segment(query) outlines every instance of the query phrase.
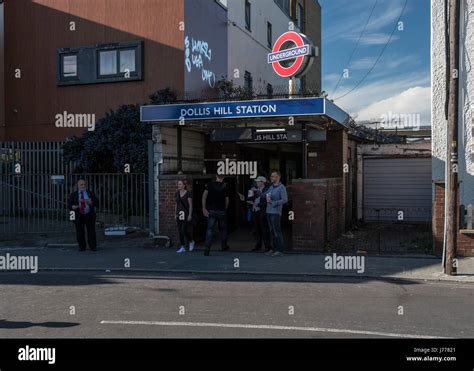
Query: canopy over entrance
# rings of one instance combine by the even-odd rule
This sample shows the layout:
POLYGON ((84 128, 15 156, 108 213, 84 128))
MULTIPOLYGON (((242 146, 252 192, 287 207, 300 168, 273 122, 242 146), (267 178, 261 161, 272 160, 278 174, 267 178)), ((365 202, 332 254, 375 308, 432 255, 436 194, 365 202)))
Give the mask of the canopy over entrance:
POLYGON ((293 117, 295 121, 315 124, 322 128, 332 124, 341 125, 345 128, 349 127, 350 116, 331 101, 324 98, 313 98, 273 99, 257 100, 212 102, 156 105, 141 106, 141 122, 159 123, 161 125, 172 125, 208 127, 216 127, 225 122, 225 127, 255 124, 269 123, 288 122, 288 118, 293 117))

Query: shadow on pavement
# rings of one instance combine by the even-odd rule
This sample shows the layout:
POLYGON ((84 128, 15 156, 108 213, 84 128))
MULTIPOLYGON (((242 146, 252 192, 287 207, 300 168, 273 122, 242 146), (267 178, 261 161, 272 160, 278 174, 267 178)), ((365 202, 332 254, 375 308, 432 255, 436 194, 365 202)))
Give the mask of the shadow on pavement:
POLYGON ((46 322, 38 323, 23 321, 9 321, 2 319, 0 321, 0 329, 21 329, 35 327, 58 328, 67 328, 81 325, 79 323, 67 322, 46 322))
MULTIPOLYGON (((186 281, 188 280, 218 282, 246 282, 263 283, 268 282, 283 283, 287 282, 320 283, 324 284, 331 283, 359 284, 363 283, 379 281, 399 285, 406 285, 423 284, 422 280, 414 280, 402 278, 380 277, 368 277, 300 275, 280 275, 266 274, 262 275, 239 273, 212 274, 206 273, 158 272, 115 272, 107 273, 91 271, 85 272, 68 272, 64 271, 48 272, 43 271, 35 274, 16 272, 5 272, 0 274, 1 276, 2 285, 67 286, 100 285, 111 284, 120 285, 122 280, 156 279, 158 281, 179 280, 186 281)), ((174 289, 159 287, 153 290, 163 291, 174 291, 174 289)))

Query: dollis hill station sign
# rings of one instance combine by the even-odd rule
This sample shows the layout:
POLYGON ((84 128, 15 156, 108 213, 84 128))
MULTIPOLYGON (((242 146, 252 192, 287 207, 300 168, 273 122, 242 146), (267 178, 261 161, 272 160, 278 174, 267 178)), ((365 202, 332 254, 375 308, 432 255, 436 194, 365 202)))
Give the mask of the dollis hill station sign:
MULTIPOLYGON (((262 123, 255 121, 255 126, 268 125, 277 120, 274 118, 295 117, 305 117, 305 121, 310 122, 316 120, 321 121, 322 117, 330 119, 346 127, 349 119, 349 115, 327 99, 316 97, 306 98, 272 99, 239 101, 157 105, 141 106, 141 121, 175 126, 184 125, 191 125, 195 122, 206 120, 212 129, 214 123, 233 125, 231 120, 264 119, 262 123)), ((271 64, 274 70, 279 76, 289 78, 289 96, 293 95, 290 87, 295 86, 295 77, 303 76, 308 70, 317 54, 317 50, 306 36, 293 31, 289 31, 280 36, 275 43, 272 52, 268 54, 267 63, 271 64)), ((252 141, 263 142, 270 141, 288 141, 288 135, 284 129, 268 129, 268 133, 254 133, 252 141)))

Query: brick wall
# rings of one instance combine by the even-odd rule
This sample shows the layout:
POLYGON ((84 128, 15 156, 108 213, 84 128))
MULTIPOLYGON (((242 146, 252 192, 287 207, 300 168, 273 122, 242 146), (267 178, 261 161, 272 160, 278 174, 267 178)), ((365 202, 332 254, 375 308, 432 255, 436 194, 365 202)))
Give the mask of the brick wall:
MULTIPOLYGON (((441 257, 442 253, 444 232, 444 220, 445 186, 443 182, 435 182, 435 196, 433 206, 432 226, 433 234, 433 253, 441 257)), ((466 256, 474 256, 474 234, 458 233, 457 236, 457 255, 461 257, 466 256)), ((455 220, 459 220, 458 216, 455 220)))
POLYGON ((314 142, 309 144, 308 152, 317 152, 317 157, 308 158, 308 178, 314 179, 337 178, 342 176, 343 168, 343 156, 344 130, 340 130, 336 131, 327 131, 327 140, 323 142, 314 142))
POLYGON ((343 182, 342 178, 333 178, 331 179, 317 179, 293 180, 292 186, 293 208, 295 218, 292 225, 293 237, 293 247, 300 249, 310 249, 318 251, 323 251, 326 240, 332 241, 339 236, 344 230, 343 182))
POLYGON ((164 176, 160 177, 159 207, 159 215, 160 235, 164 235, 170 237, 174 245, 179 241, 179 239, 174 213, 175 209, 175 194, 177 190, 177 181, 184 178, 180 176, 164 176))

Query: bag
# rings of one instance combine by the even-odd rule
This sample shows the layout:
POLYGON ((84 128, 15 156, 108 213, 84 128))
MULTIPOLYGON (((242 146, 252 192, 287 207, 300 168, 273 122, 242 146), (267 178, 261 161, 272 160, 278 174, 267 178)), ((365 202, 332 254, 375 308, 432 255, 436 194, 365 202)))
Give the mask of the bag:
MULTIPOLYGON (((187 223, 189 223, 194 227, 198 226, 197 225, 198 220, 197 219, 197 215, 195 211, 193 210, 191 223, 187 221, 187 223)), ((186 211, 186 212, 189 216, 189 207, 183 203, 182 199, 178 191, 176 195, 178 201, 179 201, 186 211)))

